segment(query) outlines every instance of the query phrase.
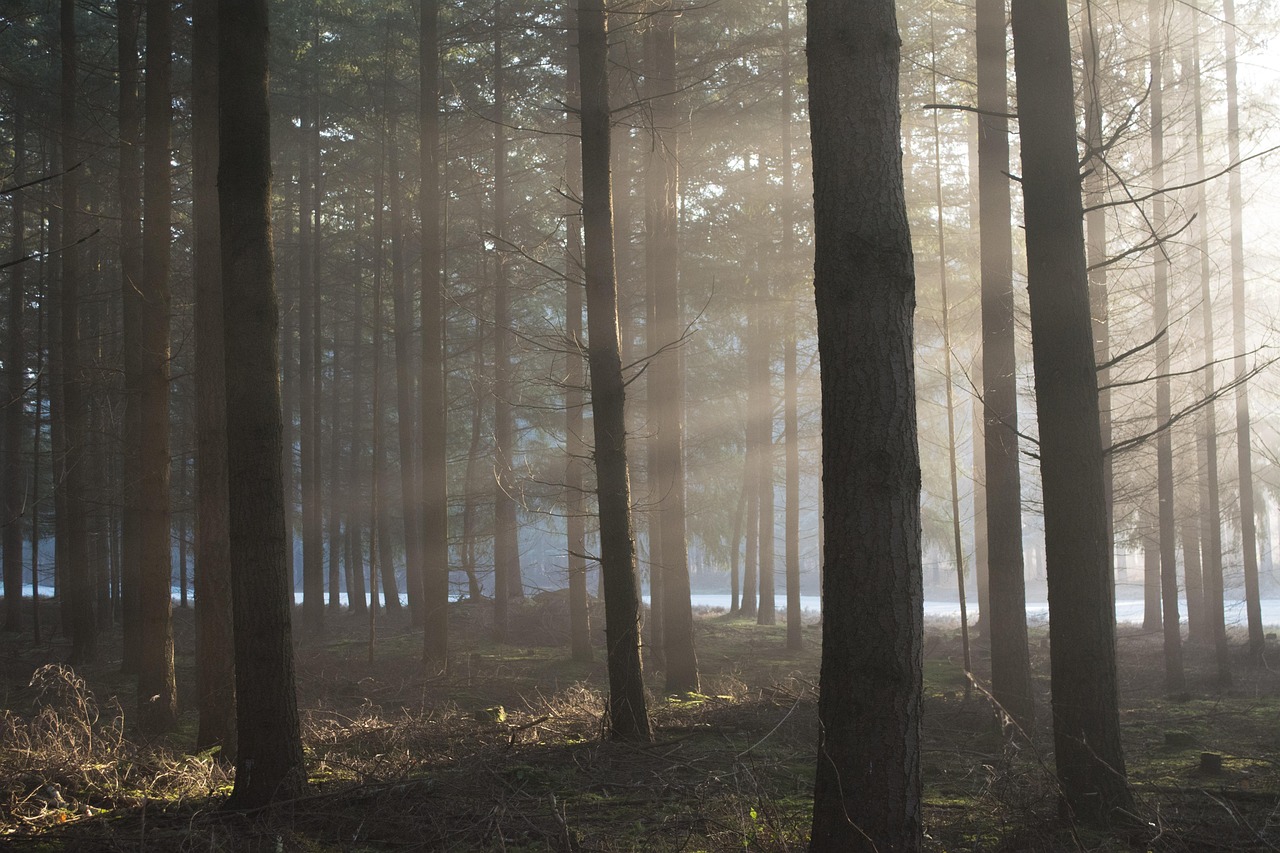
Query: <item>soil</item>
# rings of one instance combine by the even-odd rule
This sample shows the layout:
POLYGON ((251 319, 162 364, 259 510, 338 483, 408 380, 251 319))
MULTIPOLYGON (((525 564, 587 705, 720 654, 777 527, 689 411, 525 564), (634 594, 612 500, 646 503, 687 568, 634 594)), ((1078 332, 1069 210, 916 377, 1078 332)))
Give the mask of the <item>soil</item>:
MULTIPOLYGON (((298 638, 296 660, 310 783, 307 795, 260 812, 232 814, 219 810, 230 789, 230 773, 218 754, 189 755, 194 736, 194 623, 190 609, 174 611, 182 718, 178 730, 157 741, 144 741, 134 730, 134 687, 110 653, 74 673, 61 667, 70 646, 62 637, 36 646, 28 635, 0 634, 0 849, 39 851, 746 850, 804 850, 812 803, 820 626, 806 624, 804 651, 785 650, 785 629, 714 611, 699 613, 696 627, 703 686, 698 694, 663 696, 660 661, 646 659, 656 740, 641 747, 602 740, 603 649, 591 664, 570 661, 563 595, 544 594, 512 608, 510 644, 491 642, 487 604, 458 603, 451 610, 451 664, 448 674, 428 676, 421 666, 421 637, 400 617, 381 616, 370 661, 368 620, 345 612, 328 615, 325 636, 298 638)), ((1210 648, 1186 644, 1187 692, 1165 695, 1160 636, 1122 627, 1118 641, 1126 762, 1139 807, 1123 829, 1104 832, 1076 826, 1059 814, 1048 725, 1048 640, 1043 628, 1032 632, 1039 724, 1025 736, 1002 731, 985 693, 986 655, 975 643, 975 689, 966 690, 957 624, 927 625, 923 749, 927 851, 1224 851, 1275 850, 1280 842, 1280 673, 1247 665, 1239 636, 1232 688, 1219 690, 1210 648)), ((99 649, 119 650, 119 629, 106 629, 99 649)), ((57 622, 51 605, 44 624, 57 622)))

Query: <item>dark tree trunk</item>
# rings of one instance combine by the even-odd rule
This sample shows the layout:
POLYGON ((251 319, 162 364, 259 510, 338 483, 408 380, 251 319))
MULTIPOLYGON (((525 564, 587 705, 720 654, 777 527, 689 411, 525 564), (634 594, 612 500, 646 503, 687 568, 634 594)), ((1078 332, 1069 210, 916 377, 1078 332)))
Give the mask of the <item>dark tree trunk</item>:
POLYGON ((1009 182, 1009 135, 1007 85, 1006 16, 1003 0, 977 0, 977 61, 979 116, 979 162, 982 346, 983 418, 989 611, 988 615, 993 697, 1020 726, 1029 727, 1034 714, 1027 633, 1018 437, 1015 304, 1012 277, 1011 200, 1009 182))
MULTIPOLYGON (((302 527, 303 591, 302 620, 305 633, 318 634, 324 630, 324 582, 321 519, 321 485, 319 481, 319 425, 316 421, 316 404, 319 381, 316 361, 313 357, 319 292, 317 284, 317 236, 314 232, 315 212, 318 206, 316 188, 318 163, 312 161, 315 150, 312 137, 318 133, 318 117, 312 107, 319 95, 312 91, 314 83, 311 65, 316 60, 312 56, 301 71, 299 102, 299 229, 298 260, 299 444, 302 527)), ((318 46, 313 42, 309 49, 314 52, 318 46)))
POLYGON ((922 844, 920 754, 923 606, 919 501, 921 478, 917 445, 913 356, 914 272, 903 186, 898 91, 900 42, 892 2, 853 3, 842 0, 809 0, 808 59, 814 171, 815 285, 821 365, 826 557, 818 753, 811 851, 919 850, 922 844))
POLYGON ((771 295, 764 272, 757 261, 757 284, 755 290, 757 321, 753 339, 754 353, 748 359, 749 364, 754 360, 753 384, 757 396, 749 415, 756 423, 757 496, 758 513, 758 594, 757 625, 772 625, 776 623, 775 588, 775 508, 773 451, 774 409, 771 371, 773 348, 772 320, 770 307, 771 295))
MULTIPOLYGON (((388 613, 399 613, 402 608, 391 551, 390 521, 387 509, 387 461, 385 407, 383 403, 385 350, 383 332, 385 252, 383 179, 386 171, 387 138, 384 126, 378 177, 375 189, 374 236, 375 247, 374 296, 371 319, 373 331, 373 394, 372 409, 373 431, 372 485, 371 505, 372 509, 370 573, 371 605, 377 611, 377 572, 381 572, 384 605, 388 613)), ((372 655, 373 614, 371 612, 371 634, 370 647, 372 655)))
POLYGON ((217 0, 198 0, 194 8, 193 35, 193 131, 194 251, 196 362, 196 440, 197 466, 195 586, 197 604, 197 705, 200 719, 194 751, 201 752, 219 745, 229 757, 234 746, 235 684, 228 521, 226 407, 223 341, 222 293, 217 176, 218 152, 218 99, 217 0))
POLYGON ((153 734, 169 730, 176 722, 177 707, 172 622, 169 390, 170 312, 169 273, 171 185, 170 180, 172 3, 168 0, 148 0, 146 19, 146 108, 143 253, 143 270, 138 311, 141 358, 136 383, 139 414, 137 422, 141 437, 138 494, 139 552, 139 629, 140 647, 138 689, 140 719, 143 729, 153 734))
POLYGON ((121 340, 125 398, 122 447, 123 476, 119 492, 122 505, 121 625, 123 642, 121 668, 124 673, 138 673, 140 650, 138 583, 140 566, 139 475, 141 437, 136 383, 140 372, 142 338, 139 327, 143 270, 139 154, 142 149, 140 107, 138 91, 138 30, 143 4, 137 0, 117 0, 117 54, 119 79, 118 130, 120 137, 118 180, 120 204, 120 260, 122 307, 122 327, 121 340))
POLYGON ((1143 630, 1147 632, 1161 632, 1163 628, 1163 620, 1161 594, 1160 557, 1158 532, 1155 527, 1155 522, 1148 507, 1144 506, 1139 508, 1139 530, 1143 547, 1143 581, 1144 607, 1143 630))
POLYGON ((584 243, 591 389, 600 526, 600 556, 606 612, 606 641, 610 691, 608 709, 610 738, 617 740, 648 740, 652 737, 646 704, 640 654, 640 606, 630 508, 630 487, 627 466, 624 408, 625 393, 620 359, 610 179, 610 118, 608 88, 606 8, 602 0, 578 0, 578 26, 581 96, 584 243))
MULTIPOLYGON (((1157 338, 1155 346, 1156 376, 1157 482, 1160 571, 1166 692, 1181 692, 1186 684, 1183 672, 1176 559, 1177 546, 1172 437, 1170 422, 1171 406, 1169 338, 1167 333, 1169 300, 1169 260, 1162 245, 1156 249, 1154 260, 1153 326, 1157 338)), ((1157 239, 1165 225, 1164 184, 1163 50, 1162 11, 1160 0, 1150 0, 1148 8, 1150 64, 1151 75, 1150 98, 1152 184, 1157 193, 1152 200, 1152 225, 1157 239)))
MULTIPOLYGON (((575 206, 566 218, 565 282, 566 292, 566 345, 565 398, 566 462, 565 481, 566 543, 572 659, 579 661, 592 661, 586 551, 586 514, 588 510, 584 489, 584 470, 589 451, 584 438, 585 344, 583 330, 583 274, 581 206, 575 206)), ((571 199, 581 198, 582 170, 580 129, 570 114, 566 129, 566 196, 571 199)), ((580 104, 578 52, 575 45, 569 44, 565 54, 567 101, 572 109, 580 104)), ((572 31, 574 24, 571 14, 566 14, 567 30, 572 31)))
MULTIPOLYGON (((369 416, 365 407, 366 378, 363 371, 364 324, 363 317, 364 305, 363 264, 360 264, 361 272, 354 287, 351 350, 351 390, 349 424, 351 445, 347 461, 347 487, 349 491, 346 536, 348 592, 348 606, 351 613, 364 615, 367 611, 365 578, 363 560, 363 527, 368 517, 366 505, 363 499, 364 445, 364 426, 369 416)), ((364 219, 357 217, 357 230, 364 219)), ((361 245, 359 231, 357 231, 357 245, 361 245)))
MULTIPOLYGON (((1237 459, 1239 480, 1240 524, 1250 659, 1257 664, 1264 662, 1265 638, 1261 612, 1251 440, 1250 411, 1246 378, 1248 367, 1246 362, 1247 340, 1245 276, 1244 264, 1241 166, 1230 170, 1228 185, 1231 225, 1232 317, 1234 344, 1237 459)), ((1236 46, 1237 38, 1233 0, 1223 0, 1226 61, 1227 110, 1229 163, 1240 164, 1240 134, 1238 112, 1236 46)))
MULTIPOLYGON (((1205 598, 1206 628, 1214 644, 1218 683, 1221 688, 1229 686, 1232 681, 1229 648, 1225 626, 1223 565, 1222 558, 1220 492, 1218 458, 1216 402, 1210 402, 1204 411, 1198 445, 1204 461, 1199 503, 1205 598)), ((1195 111, 1196 189, 1197 240, 1200 258, 1200 293, 1204 341, 1203 398, 1212 401, 1215 396, 1215 330, 1212 293, 1212 263, 1208 243, 1207 201, 1205 185, 1204 115, 1201 83, 1200 28, 1198 16, 1193 22, 1192 48, 1193 54, 1192 80, 1195 111)))
POLYGON ((512 465, 514 434, 512 363, 512 335, 510 308, 510 291, 506 265, 507 247, 507 140, 505 122, 505 103, 504 54, 500 31, 494 34, 494 98, 495 102, 494 143, 494 234, 495 238, 494 331, 494 426, 495 460, 494 511, 495 633, 500 642, 506 639, 508 599, 523 596, 518 536, 517 512, 512 465))
POLYGON ((1119 736, 1110 558, 1099 425, 1096 372, 1086 267, 1066 5, 1013 0, 1012 14, 1021 145, 1030 302, 1044 502, 1046 568, 1049 598, 1055 751, 1058 778, 1065 806, 1079 819, 1091 823, 1108 822, 1117 809, 1133 809, 1119 736))
POLYGON ((219 189, 225 362, 230 551, 232 570, 238 739, 235 784, 227 808, 252 809, 300 794, 305 782, 296 697, 290 624, 292 602, 286 557, 287 544, 282 486, 282 432, 279 377, 278 314, 270 233, 270 120, 268 90, 268 16, 266 0, 222 0, 219 9, 219 189))
POLYGON ((420 196, 423 251, 421 290, 422 341, 420 399, 422 440, 421 495, 422 576, 424 615, 424 657, 428 664, 440 670, 446 665, 448 650, 449 552, 447 452, 447 407, 445 317, 445 288, 441 226, 439 142, 440 95, 438 26, 439 0, 420 0, 419 62, 420 90, 419 113, 421 187, 420 196))
POLYGON ((63 440, 58 482, 62 500, 55 510, 63 517, 64 543, 56 558, 63 579, 60 592, 64 597, 64 632, 71 635, 71 662, 78 665, 95 659, 98 634, 93 611, 92 584, 87 544, 87 509, 85 452, 86 438, 86 399, 80 333, 80 267, 79 176, 77 172, 79 132, 76 99, 78 68, 74 0, 60 0, 60 33, 61 61, 60 97, 62 192, 62 281, 60 305, 61 397, 63 440))
MULTIPOLYGON (((341 407, 340 391, 341 373, 341 351, 335 339, 331 361, 331 370, 328 395, 329 417, 329 461, 327 538, 328 580, 328 608, 331 613, 338 614, 341 608, 342 566, 341 562, 343 514, 342 509, 343 497, 347 487, 341 480, 342 433, 339 423, 341 407)), ((332 323, 336 337, 337 326, 336 320, 332 323)))
MULTIPOLYGON (((25 491, 22 473, 22 454, 21 443, 24 406, 24 345, 23 328, 26 293, 24 275, 26 264, 20 261, 25 256, 24 193, 19 191, 11 194, 11 230, 10 257, 19 261, 10 268, 7 319, 8 346, 4 366, 8 395, 3 410, 3 460, 4 470, 3 507, 0 511, 0 522, 3 526, 3 581, 5 605, 5 630, 16 632, 22 629, 21 613, 23 574, 22 540, 25 491)), ((25 176, 25 97, 20 84, 15 84, 13 122, 13 162, 11 180, 16 184, 24 183, 25 176)))
POLYGON ((390 182, 388 204, 390 217, 393 320, 400 487, 405 556, 405 586, 412 624, 417 628, 423 624, 422 594, 423 586, 420 526, 421 514, 417 497, 416 445, 412 373, 412 322, 406 279, 405 240, 398 151, 399 141, 394 111, 390 116, 388 170, 390 182))
POLYGON ((794 202, 792 124, 793 103, 790 22, 791 10, 790 0, 784 0, 782 14, 783 66, 783 186, 781 200, 781 227, 780 263, 786 287, 784 334, 784 380, 785 512, 785 564, 787 648, 795 651, 803 647, 800 581, 800 516, 799 493, 800 470, 798 418, 797 333, 796 304, 799 298, 791 281, 794 249, 794 202))

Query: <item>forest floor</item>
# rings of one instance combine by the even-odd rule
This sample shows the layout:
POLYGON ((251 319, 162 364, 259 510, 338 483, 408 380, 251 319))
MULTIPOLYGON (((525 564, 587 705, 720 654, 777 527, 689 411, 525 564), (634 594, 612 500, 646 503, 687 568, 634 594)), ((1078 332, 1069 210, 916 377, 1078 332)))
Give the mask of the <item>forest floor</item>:
MULTIPOLYGON (((213 756, 187 753, 194 738, 194 623, 189 609, 174 615, 182 723, 172 735, 148 743, 135 733, 133 681, 119 673, 118 652, 75 672, 48 666, 67 659, 68 644, 62 639, 39 645, 12 633, 0 637, 0 848, 27 851, 225 851, 543 850, 592 851, 801 850, 808 834, 815 753, 819 626, 806 624, 804 652, 784 649, 784 629, 718 613, 700 613, 696 627, 703 686, 701 694, 664 697, 657 666, 649 666, 656 742, 639 747, 601 739, 605 670, 599 648, 595 664, 569 661, 563 597, 548 593, 512 609, 512 643, 500 647, 489 640, 488 608, 460 603, 451 611, 452 670, 430 678, 420 668, 421 638, 398 617, 382 617, 371 663, 366 619, 330 614, 326 635, 297 643, 299 698, 311 785, 305 796, 263 811, 234 815, 218 810, 230 789, 229 770, 213 756)), ((1031 629, 1040 725, 1028 740, 1004 737, 980 691, 966 697, 956 624, 927 626, 923 734, 926 846, 929 851, 1276 850, 1280 845, 1280 673, 1237 662, 1233 688, 1217 691, 1210 649, 1186 645, 1188 691, 1176 697, 1164 694, 1160 637, 1121 629, 1123 745, 1139 811, 1124 835, 1100 834, 1059 818, 1048 727, 1048 644, 1045 628, 1031 629), (1205 751, 1222 757, 1219 773, 1199 769, 1205 751)), ((119 631, 108 631, 99 648, 119 649, 119 631)), ((981 683, 988 666, 979 648, 974 665, 981 683)))

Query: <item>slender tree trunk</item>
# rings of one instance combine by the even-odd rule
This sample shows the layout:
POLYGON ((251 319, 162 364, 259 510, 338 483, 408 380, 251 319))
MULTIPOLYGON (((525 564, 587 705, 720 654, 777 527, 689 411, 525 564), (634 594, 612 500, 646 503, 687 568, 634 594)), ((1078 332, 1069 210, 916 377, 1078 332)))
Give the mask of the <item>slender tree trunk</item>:
POLYGON ((268 29, 266 0, 222 0, 219 9, 219 190, 223 292, 228 474, 238 736, 235 784, 227 808, 252 809, 300 794, 305 782, 292 654, 290 618, 292 604, 286 558, 287 545, 282 495, 282 431, 279 378, 278 313, 270 235, 270 119, 268 95, 268 29))
MULTIPOLYGON (((482 394, 474 393, 472 402, 471 433, 463 480, 464 489, 462 518, 461 547, 463 568, 468 580, 469 599, 478 603, 482 597, 482 585, 477 574, 476 561, 476 524, 478 493, 476 486, 476 469, 479 463, 484 412, 484 399, 482 394)), ((476 320, 473 348, 473 376, 478 379, 484 374, 484 345, 483 322, 476 320)), ((483 317, 483 310, 475 310, 476 318, 483 317)))
POLYGON ((395 112, 391 112, 389 129, 390 145, 388 160, 389 184, 389 207, 391 234, 391 260, 397 418, 400 484, 405 553, 405 583, 412 624, 417 628, 423 624, 422 590, 423 584, 420 527, 421 516, 417 496, 416 443, 412 376, 412 323, 406 279, 405 240, 398 153, 399 141, 395 112))
POLYGON ((607 32, 605 4, 600 0, 578 0, 578 24, 581 94, 584 242, 591 388, 600 525, 600 553, 606 612, 606 641, 610 690, 608 709, 610 737, 616 740, 649 740, 652 736, 647 710, 640 656, 640 606, 630 508, 630 487, 627 466, 624 408, 625 395, 620 358, 610 179, 610 114, 608 102, 607 32))
POLYGON ((774 490, 772 361, 773 345, 772 322, 767 304, 772 301, 766 277, 756 264, 759 275, 755 294, 757 314, 754 363, 754 384, 756 391, 756 405, 752 407, 757 426, 757 445, 758 558, 759 600, 757 614, 757 625, 772 625, 776 623, 775 588, 775 499, 774 490))
MULTIPOLYGON (((21 261, 25 254, 25 196, 23 190, 11 194, 11 231, 10 256, 19 262, 10 267, 7 325, 8 348, 4 363, 8 398, 3 410, 3 454, 4 464, 3 512, 0 522, 3 526, 3 576, 5 607, 5 630, 16 632, 23 628, 21 616, 23 572, 22 541, 25 489, 23 476, 21 442, 23 428, 24 396, 24 342, 23 329, 26 292, 24 276, 26 264, 21 261)), ((14 85, 12 182, 16 184, 24 183, 26 152, 25 119, 26 99, 20 84, 14 85)))
MULTIPOLYGON (((373 331, 373 460, 371 505, 373 510, 371 537, 377 541, 371 542, 370 575, 371 603, 376 611, 377 593, 376 572, 381 571, 384 605, 388 613, 400 613, 401 605, 391 549, 390 521, 386 503, 388 466, 385 430, 385 407, 382 401, 384 389, 383 285, 385 266, 385 253, 383 177, 387 171, 387 134, 384 126, 379 167, 379 174, 375 191, 374 238, 375 246, 374 297, 371 319, 373 331)), ((373 648, 374 616, 370 615, 370 655, 373 648)))
POLYGON ((922 847, 920 740, 923 617, 919 457, 917 448, 913 352, 914 272, 903 186, 898 90, 900 43, 892 2, 809 1, 807 48, 814 172, 815 274, 822 397, 824 491, 828 510, 819 722, 819 737, 811 851, 915 851, 922 847))
POLYGON ((512 460, 514 449, 514 431, 512 363, 513 334, 510 307, 510 290, 506 265, 507 245, 507 148, 504 55, 500 29, 494 32, 494 99, 495 103, 494 174, 495 298, 494 313, 494 419, 495 464, 494 509, 495 633, 500 642, 506 640, 508 599, 523 596, 520 562, 516 498, 512 460))
POLYGON ((429 665, 442 669, 447 661, 448 639, 449 564, 447 470, 447 410, 445 312, 440 197, 439 130, 440 99, 438 26, 439 0, 420 0, 419 62, 420 89, 419 112, 421 190, 420 194, 423 252, 421 288, 422 343, 420 396, 422 437, 421 496, 422 571, 425 627, 423 656, 429 665))
MULTIPOLYGON (((349 413, 350 447, 347 459, 347 473, 346 480, 348 488, 346 538, 348 590, 348 606, 351 613, 363 615, 367 612, 366 589, 363 560, 363 527, 368 516, 363 496, 364 448, 364 426, 370 415, 365 406, 366 379, 363 368, 364 320, 363 250, 361 248, 360 268, 353 294, 353 307, 351 353, 351 392, 349 413)), ((360 246, 362 215, 356 219, 356 245, 360 246)))
POLYGON ((1050 605, 1051 671, 1056 766, 1064 804, 1080 821, 1105 824, 1118 808, 1131 810, 1134 804, 1126 782, 1119 730, 1113 610, 1094 351, 1083 230, 1066 5, 1013 0, 1012 15, 1021 147, 1030 303, 1044 503, 1046 565, 1050 605))
POLYGON ((138 90, 138 31, 143 3, 138 0, 117 0, 117 51, 119 82, 118 127, 120 142, 118 161, 118 180, 120 203, 120 261, 122 304, 122 327, 121 340, 125 398, 122 445, 123 476, 119 492, 123 509, 122 520, 121 621, 123 642, 121 668, 124 673, 137 673, 140 659, 139 604, 138 590, 140 565, 139 472, 142 436, 140 431, 137 384, 142 356, 142 338, 139 328, 143 274, 139 153, 142 149, 140 105, 138 90))
POLYGON ((65 600, 64 629, 72 637, 71 662, 76 665, 93 660, 96 654, 97 633, 93 610, 90 568, 87 548, 85 447, 86 443, 86 408, 85 380, 81 360, 80 319, 80 261, 83 250, 76 243, 80 236, 78 156, 79 134, 76 99, 78 67, 74 0, 61 0, 60 11, 61 80, 60 93, 62 192, 62 283, 60 304, 61 396, 63 431, 62 463, 58 478, 62 499, 57 509, 64 518, 64 549, 56 558, 61 567, 65 600))
POLYGON ((744 482, 738 495, 738 499, 733 519, 734 524, 732 537, 730 541, 730 578, 731 598, 729 615, 736 615, 741 611, 739 569, 743 519, 746 512, 747 494, 746 476, 744 472, 744 482))
POLYGON ((1207 630, 1214 645, 1219 688, 1226 688, 1232 681, 1229 648, 1225 626, 1221 523, 1217 413, 1215 398, 1215 329, 1213 305, 1211 260, 1208 243, 1208 214, 1205 181, 1204 113, 1202 96, 1199 16, 1193 16, 1192 50, 1193 54, 1192 79, 1195 112, 1196 192, 1197 239, 1200 258, 1200 295, 1204 341, 1203 398, 1210 401, 1204 411, 1198 445, 1204 461, 1200 492, 1201 543, 1204 549, 1203 566, 1207 630))
MULTIPOLYGON (((572 658, 577 661, 590 661, 593 657, 591 644, 585 532, 587 505, 584 489, 584 469, 589 450, 584 439, 585 344, 583 330, 583 265, 581 231, 581 205, 575 205, 566 218, 565 274, 566 300, 566 335, 565 408, 566 467, 565 474, 566 549, 572 658)), ((566 196, 571 199, 580 199, 582 188, 581 131, 572 117, 572 108, 580 105, 578 52, 574 45, 569 45, 565 53, 567 101, 571 109, 566 124, 566 196)), ((566 14, 567 29, 572 30, 574 23, 571 15, 566 14)))
MULTIPOLYGON (((948 260, 945 238, 944 202, 938 110, 933 110, 933 127, 936 228, 937 236, 945 385, 952 520, 953 550, 957 576, 957 590, 960 615, 962 657, 965 675, 972 673, 972 665, 966 595, 965 568, 958 483, 959 471, 955 432, 955 420, 956 406, 954 396, 947 267, 948 260)), ((938 103, 936 55, 937 42, 931 13, 930 25, 932 101, 938 103)), ((966 679, 965 688, 966 699, 970 694, 971 684, 966 679)))
MULTIPOLYGON (((1250 658, 1255 663, 1262 663, 1265 643, 1261 612, 1252 462, 1251 434, 1246 362, 1247 344, 1246 304, 1243 235, 1243 213, 1241 167, 1236 166, 1230 170, 1228 186, 1231 224, 1232 316, 1236 388, 1236 423, 1239 482, 1240 521, 1250 658)), ((1236 46, 1237 40, 1233 0, 1222 0, 1226 54, 1227 111, 1229 163, 1240 164, 1240 135, 1238 111, 1236 46)))
POLYGON ((34 384, 35 408, 33 421, 31 511, 31 545, 32 629, 33 642, 38 645, 41 641, 41 617, 39 587, 40 575, 40 543, 41 535, 40 486, 40 462, 43 428, 43 357, 45 316, 47 304, 47 282, 40 290, 37 308, 37 330, 35 354, 35 379, 34 384))
POLYGON ((153 734, 169 730, 176 722, 177 706, 172 623, 171 556, 169 382, 170 295, 169 290, 170 212, 172 193, 170 179, 172 6, 169 0, 148 0, 146 20, 146 114, 144 195, 143 272, 138 313, 141 356, 137 381, 138 426, 143 440, 140 449, 138 495, 139 546, 139 633, 140 647, 138 691, 140 720, 144 729, 153 734))
POLYGON ((1160 555, 1158 532, 1149 507, 1144 506, 1139 509, 1140 534, 1143 547, 1143 577, 1144 609, 1143 630, 1147 632, 1163 632, 1163 619, 1161 595, 1160 555))
MULTIPOLYGON (((328 397, 329 411, 329 466, 327 535, 328 541, 328 606, 331 613, 338 614, 341 609, 341 593, 343 570, 341 562, 343 516, 341 495, 345 494, 349 487, 341 481, 342 434, 339 425, 340 410, 341 350, 335 345, 333 349, 328 397)), ((332 324, 336 336, 337 326, 336 318, 332 324)))
MULTIPOLYGON (((319 481, 319 425, 316 420, 319 379, 316 361, 313 356, 317 331, 315 326, 319 296, 316 271, 317 241, 314 231, 315 213, 318 206, 316 187, 318 163, 313 161, 315 150, 312 137, 318 133, 318 115, 312 110, 318 95, 312 92, 314 82, 310 64, 316 60, 309 58, 300 73, 299 178, 298 320, 299 324, 299 445, 302 513, 303 589, 302 619, 304 631, 315 636, 324 630, 324 584, 321 519, 321 485, 319 481)), ((314 4, 310 4, 310 15, 315 15, 314 4)), ((313 42, 309 50, 314 52, 318 46, 313 42)))
MULTIPOLYGON (((1185 686, 1182 657, 1176 559, 1177 553, 1177 533, 1175 508, 1172 433, 1169 423, 1171 413, 1169 336, 1169 259, 1162 245, 1156 248, 1154 263, 1153 323, 1155 336, 1156 377, 1157 479, 1160 568, 1166 691, 1173 693, 1180 692, 1185 686)), ((1164 196, 1158 192, 1164 188, 1164 147, 1163 84, 1164 60, 1162 24, 1163 20, 1161 0, 1149 0, 1148 13, 1151 84, 1150 88, 1152 179, 1156 194, 1152 200, 1152 223, 1158 239, 1163 229, 1165 217, 1164 196)))
POLYGON ((797 339, 796 304, 799 298, 792 281, 794 246, 794 202, 792 124, 793 102, 790 28, 791 0, 784 0, 782 12, 783 68, 783 138, 780 264, 786 288, 784 330, 784 379, 785 513, 785 564, 787 648, 795 651, 803 648, 800 579, 800 511, 799 494, 800 472, 798 410, 797 339))
POLYGON ((983 422, 988 570, 992 692, 997 702, 1025 730, 1034 718, 1026 619, 1025 576, 1022 536, 1021 478, 1019 469, 1015 307, 1012 274, 1011 198, 1009 184, 1009 155, 1008 90, 1005 7, 1002 0, 977 0, 977 38, 979 121, 979 153, 982 352, 983 422))
POLYGON ((235 683, 228 518, 226 408, 223 338, 221 260, 217 179, 218 149, 218 95, 217 0, 196 0, 193 25, 193 135, 194 251, 196 362, 196 438, 197 468, 195 581, 197 632, 197 705, 200 719, 194 751, 202 752, 218 745, 230 757, 234 747, 235 683))

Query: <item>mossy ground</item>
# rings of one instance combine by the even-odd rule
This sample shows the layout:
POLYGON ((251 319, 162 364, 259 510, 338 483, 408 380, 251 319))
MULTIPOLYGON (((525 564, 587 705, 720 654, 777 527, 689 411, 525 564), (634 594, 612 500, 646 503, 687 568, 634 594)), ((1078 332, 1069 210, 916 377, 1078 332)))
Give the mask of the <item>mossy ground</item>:
MULTIPOLYGON (((71 677, 39 667, 65 659, 67 646, 6 634, 0 670, 0 848, 37 851, 176 850, 388 851, 393 850, 799 850, 808 832, 817 731, 816 694, 820 627, 806 624, 803 651, 786 650, 784 628, 715 613, 699 614, 696 631, 703 686, 697 694, 663 695, 659 661, 647 661, 656 739, 651 745, 615 744, 601 739, 605 665, 568 660, 561 601, 553 596, 513 609, 511 644, 491 642, 486 608, 463 604, 453 608, 450 672, 432 676, 421 668, 421 636, 396 617, 379 620, 371 662, 367 620, 330 614, 326 636, 298 640, 297 667, 310 786, 307 796, 252 815, 221 813, 231 776, 214 756, 193 756, 193 624, 189 610, 175 614, 183 717, 177 730, 156 742, 140 739, 133 728, 134 690, 109 653, 71 677)), ((1075 826, 1058 815, 1048 726, 1048 656, 1043 630, 1031 634, 1040 720, 1030 742, 1005 737, 980 690, 968 694, 955 627, 935 623, 927 630, 923 746, 927 850, 1006 850, 1274 850, 1280 836, 1280 676, 1239 662, 1231 691, 1216 689, 1210 651, 1187 645, 1188 692, 1171 698, 1164 694, 1159 638, 1130 630, 1121 632, 1122 729, 1138 810, 1124 834, 1105 834, 1075 826), (1222 755, 1223 772, 1209 776, 1199 770, 1202 751, 1222 755)), ((983 683, 987 656, 975 645, 975 670, 983 683)), ((118 649, 118 633, 106 632, 101 649, 118 649)))

